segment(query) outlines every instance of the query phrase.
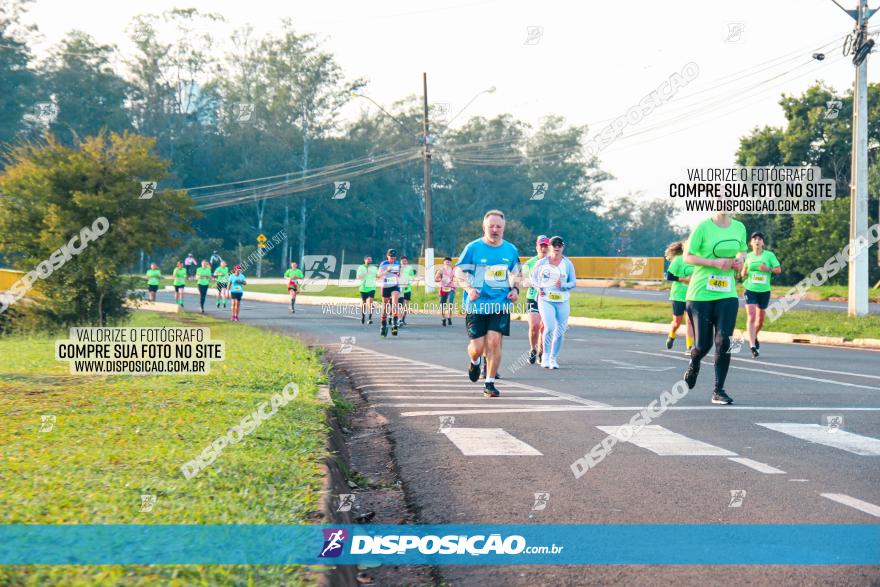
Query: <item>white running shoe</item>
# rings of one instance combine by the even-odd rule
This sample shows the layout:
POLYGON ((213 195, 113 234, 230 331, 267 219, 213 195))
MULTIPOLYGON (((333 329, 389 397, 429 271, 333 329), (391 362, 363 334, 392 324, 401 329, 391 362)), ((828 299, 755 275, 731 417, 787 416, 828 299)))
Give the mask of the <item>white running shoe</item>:
POLYGON ((559 369, 559 367, 558 363, 555 359, 551 359, 550 362, 550 368, 553 369, 559 369))
POLYGON ((542 359, 540 363, 541 367, 547 369, 551 368, 551 365, 549 357, 545 355, 542 359))

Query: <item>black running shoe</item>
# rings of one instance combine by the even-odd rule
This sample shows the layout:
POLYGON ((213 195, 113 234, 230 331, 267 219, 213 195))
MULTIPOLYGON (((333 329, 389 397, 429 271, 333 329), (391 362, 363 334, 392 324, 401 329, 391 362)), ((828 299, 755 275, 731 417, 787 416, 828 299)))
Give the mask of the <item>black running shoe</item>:
POLYGON ((669 351, 670 350, 673 348, 674 343, 674 339, 672 338, 668 338, 666 342, 666 347, 669 351))
POLYGON ((371 315, 370 318, 368 320, 368 325, 372 325, 373 324, 373 320, 371 315))
POLYGON ((446 327, 447 323, 446 325, 446 321, 445 317, 442 321, 442 326, 445 327, 446 327))
POLYGON ((477 382, 480 377, 482 360, 481 359, 480 364, 474 364, 469 360, 468 375, 471 382, 477 382))
POLYGON ((494 382, 485 382, 485 388, 483 393, 484 397, 489 398, 500 397, 500 392, 494 387, 494 382))
POLYGON ((535 364, 535 363, 537 359, 537 353, 533 348, 529 353, 528 360, 530 364, 535 364))
POLYGON ((760 344, 756 337, 755 342, 755 347, 756 349, 760 349, 760 344))
POLYGON ((757 346, 752 346, 751 349, 750 348, 753 358, 758 358, 759 356, 759 354, 757 346))
POLYGON ((695 369, 692 364, 689 364, 683 376, 684 380, 688 386, 689 389, 694 389, 699 371, 698 367, 695 369))
POLYGON ((733 404, 733 399, 727 395, 724 390, 715 390, 711 402, 714 404, 733 404))
POLYGON ((451 318, 448 318, 447 320, 447 324, 448 326, 452 326, 452 322, 451 318))
POLYGON ((398 325, 393 325, 391 330, 391 334, 394 336, 397 336, 398 334, 398 325))
POLYGON ((388 331, 387 326, 383 324, 381 327, 380 331, 380 335, 383 337, 387 337, 387 333, 388 331))

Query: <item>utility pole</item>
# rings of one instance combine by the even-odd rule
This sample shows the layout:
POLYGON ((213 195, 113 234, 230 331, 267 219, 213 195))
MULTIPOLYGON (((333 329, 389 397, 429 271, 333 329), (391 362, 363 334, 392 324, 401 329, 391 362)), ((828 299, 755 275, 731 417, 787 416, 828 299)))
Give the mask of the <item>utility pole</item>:
MULTIPOLYGON (((853 97, 852 142, 850 197, 850 243, 854 243, 858 237, 867 238, 868 219, 867 160, 867 55, 858 49, 868 40, 867 21, 875 11, 868 9, 867 0, 858 0, 858 7, 855 11, 845 10, 856 22, 853 34, 853 63, 856 68, 853 97)), ((848 315, 854 317, 868 314, 868 270, 869 254, 867 248, 858 254, 850 253, 848 272, 848 315)))
POLYGON ((425 269, 426 273, 425 282, 426 293, 431 293, 433 289, 434 258, 433 239, 432 206, 431 181, 431 157, 429 141, 429 111, 427 89, 427 80, 426 73, 423 73, 423 137, 424 185, 425 209, 424 216, 425 242, 424 246, 425 256, 425 269))

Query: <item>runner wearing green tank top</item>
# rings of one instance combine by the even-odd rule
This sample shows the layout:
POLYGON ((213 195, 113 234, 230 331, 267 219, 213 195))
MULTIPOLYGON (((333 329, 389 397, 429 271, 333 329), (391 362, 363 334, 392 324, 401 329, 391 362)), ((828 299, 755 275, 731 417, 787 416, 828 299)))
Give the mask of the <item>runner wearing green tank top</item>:
POLYGON ((175 301, 178 305, 183 306, 184 292, 185 283, 187 276, 187 271, 184 267, 184 263, 180 261, 176 264, 176 268, 172 271, 173 283, 175 290, 175 301))
POLYGON ((214 272, 214 275, 216 279, 216 286, 218 293, 217 306, 219 309, 222 301, 224 309, 227 305, 227 302, 229 298, 229 290, 228 286, 229 282, 229 269, 226 261, 221 260, 220 264, 214 272))

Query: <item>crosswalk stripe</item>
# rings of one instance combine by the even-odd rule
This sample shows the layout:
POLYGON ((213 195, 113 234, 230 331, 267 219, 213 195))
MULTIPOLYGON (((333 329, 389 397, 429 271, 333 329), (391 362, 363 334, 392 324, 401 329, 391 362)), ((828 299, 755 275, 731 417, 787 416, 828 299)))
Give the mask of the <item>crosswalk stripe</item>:
POLYGON ((743 457, 729 457, 729 460, 736 462, 765 474, 787 474, 783 471, 764 463, 743 457))
POLYGON ((880 440, 870 437, 860 435, 838 429, 830 433, 826 427, 818 424, 780 423, 755 423, 760 426, 807 441, 832 447, 863 456, 880 456, 880 440))
POLYGON ((821 496, 831 500, 853 508, 876 517, 880 517, 880 506, 843 494, 831 493, 820 493, 821 496))
POLYGON ((633 435, 634 427, 628 424, 618 426, 597 426, 597 428, 610 435, 616 436, 621 442, 628 442, 662 456, 736 456, 736 453, 727 450, 677 433, 658 425, 647 425, 638 430, 633 435))
POLYGON ((463 428, 453 427, 443 432, 465 456, 543 456, 538 450, 508 433, 502 428, 463 428))

